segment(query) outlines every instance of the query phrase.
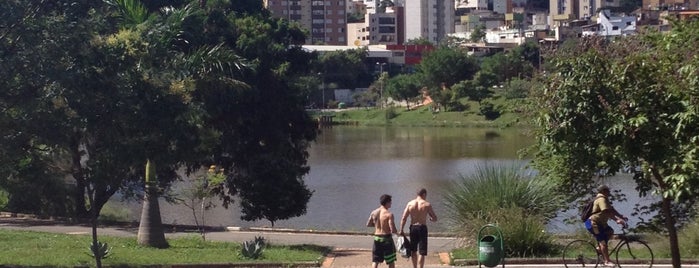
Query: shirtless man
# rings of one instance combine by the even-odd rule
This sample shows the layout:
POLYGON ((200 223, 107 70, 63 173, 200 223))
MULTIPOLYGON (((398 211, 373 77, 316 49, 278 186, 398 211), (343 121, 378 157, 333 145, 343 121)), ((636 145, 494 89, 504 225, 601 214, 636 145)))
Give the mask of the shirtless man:
POLYGON ((418 191, 417 196, 414 200, 409 201, 402 216, 400 225, 401 229, 400 234, 403 235, 403 230, 409 215, 411 220, 409 229, 410 233, 410 246, 412 263, 414 268, 418 268, 418 261, 420 268, 424 267, 425 257, 427 254, 427 239, 428 235, 427 226, 427 215, 432 222, 437 221, 437 217, 430 203, 426 199, 426 190, 423 188, 418 191), (418 248, 419 250, 419 261, 418 258, 418 248))
POLYGON ((392 196, 385 194, 380 197, 380 207, 372 211, 366 225, 368 227, 375 227, 374 235, 374 239, 372 251, 372 267, 377 268, 379 264, 385 261, 389 268, 395 267, 395 263, 397 258, 396 251, 393 240, 392 235, 397 233, 393 214, 389 211, 392 201, 392 196))

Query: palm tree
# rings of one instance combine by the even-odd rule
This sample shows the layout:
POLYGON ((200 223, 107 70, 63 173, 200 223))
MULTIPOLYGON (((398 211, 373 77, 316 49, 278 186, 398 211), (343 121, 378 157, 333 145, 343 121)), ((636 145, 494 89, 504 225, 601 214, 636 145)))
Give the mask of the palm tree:
MULTIPOLYGON (((236 72, 246 68, 246 64, 239 56, 222 44, 212 46, 208 45, 191 46, 197 43, 186 39, 190 35, 182 25, 189 16, 201 15, 202 9, 197 7, 206 1, 193 1, 189 4, 181 8, 166 8, 157 14, 151 15, 139 0, 109 0, 108 2, 118 9, 124 31, 131 31, 139 33, 142 39, 144 51, 137 52, 142 58, 136 68, 154 84, 165 85, 180 85, 186 81, 193 82, 212 79, 221 81, 236 88, 247 88, 246 84, 234 78, 236 72), (186 49, 172 44, 186 44, 186 49)), ((160 248, 168 246, 164 236, 158 200, 160 190, 158 186, 154 166, 150 159, 156 160, 158 155, 150 155, 147 163, 145 192, 137 242, 142 245, 160 248)), ((185 159, 169 159, 169 161, 158 161, 161 168, 173 170, 177 170, 184 163, 185 159)), ((184 91, 180 97, 185 100, 191 100, 190 92, 184 91)), ((181 127, 171 126, 171 131, 179 131, 181 127)), ((195 104, 191 104, 193 112, 198 112, 195 104)), ((152 152, 159 152, 161 148, 153 148, 152 152)), ((160 133, 152 133, 157 137, 160 133)), ((165 86, 165 91, 171 87, 165 86)))
POLYGON ((155 166, 149 159, 146 164, 145 179, 145 192, 141 217, 137 239, 138 244, 160 248, 167 248, 169 245, 165 238, 161 220, 158 198, 158 189, 155 176, 155 166))

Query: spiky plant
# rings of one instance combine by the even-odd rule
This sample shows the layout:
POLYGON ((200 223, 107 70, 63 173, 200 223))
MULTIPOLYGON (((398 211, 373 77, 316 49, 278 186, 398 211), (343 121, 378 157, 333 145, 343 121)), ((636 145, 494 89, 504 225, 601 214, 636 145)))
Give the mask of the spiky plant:
POLYGON ((255 239, 250 241, 247 241, 243 242, 241 251, 240 255, 245 258, 250 259, 257 259, 261 257, 265 246, 266 240, 262 237, 255 237, 255 239))
POLYGON ((101 260, 107 258, 111 253, 111 249, 108 245, 107 243, 102 243, 98 241, 95 243, 91 243, 90 248, 89 246, 91 256, 97 259, 97 258, 101 260))

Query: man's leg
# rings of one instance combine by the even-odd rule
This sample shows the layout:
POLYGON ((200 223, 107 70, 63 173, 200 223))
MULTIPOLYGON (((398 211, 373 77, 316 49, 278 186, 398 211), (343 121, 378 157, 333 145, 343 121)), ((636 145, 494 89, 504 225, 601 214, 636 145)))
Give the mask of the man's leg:
POLYGON ((378 268, 379 263, 383 262, 383 252, 381 251, 380 244, 375 236, 372 246, 372 268, 378 268))
POLYGON ((611 261, 609 257, 609 255, 607 243, 606 241, 598 241, 599 247, 605 264, 610 263, 611 263, 611 261))
POLYGON ((424 267, 425 259, 426 254, 427 256, 428 236, 427 226, 422 225, 424 226, 420 226, 420 230, 419 233, 420 239, 418 247, 419 258, 418 263, 419 261, 419 267, 422 268, 424 267))
POLYGON ((411 259, 413 266, 413 268, 417 268, 418 260, 418 256, 417 251, 413 251, 412 253, 411 251, 411 259))

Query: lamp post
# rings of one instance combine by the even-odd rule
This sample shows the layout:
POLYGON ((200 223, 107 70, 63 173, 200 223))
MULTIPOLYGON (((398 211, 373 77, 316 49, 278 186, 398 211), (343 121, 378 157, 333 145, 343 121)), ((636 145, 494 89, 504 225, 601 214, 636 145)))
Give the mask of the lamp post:
POLYGON ((382 81, 383 67, 387 64, 385 63, 376 62, 376 65, 379 66, 380 71, 378 77, 380 84, 379 83, 380 89, 380 108, 383 108, 383 79, 382 81))
POLYGON ((324 109, 325 105, 325 89, 324 74, 320 72, 319 71, 318 76, 322 77, 321 78, 322 86, 321 85, 322 99, 322 104, 321 102, 320 108, 321 110, 324 109))

